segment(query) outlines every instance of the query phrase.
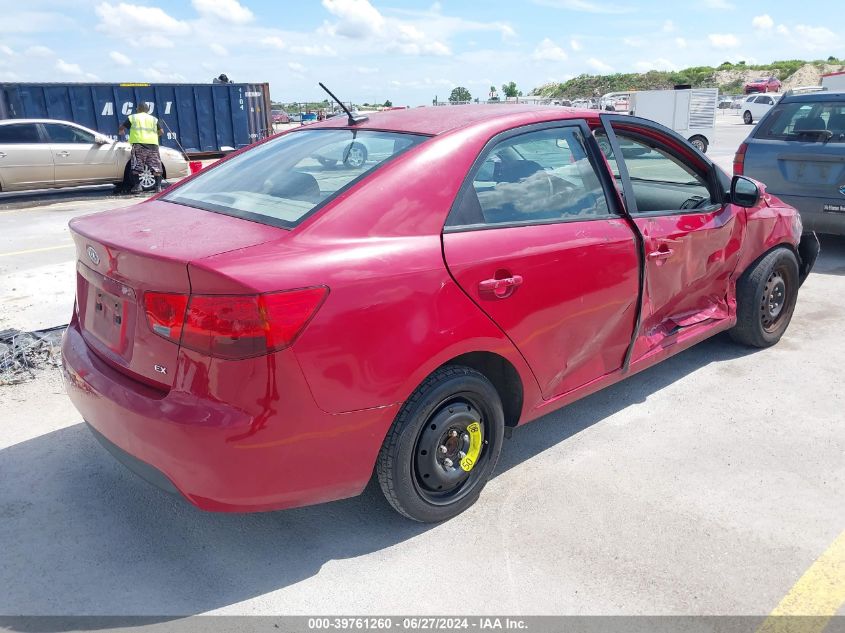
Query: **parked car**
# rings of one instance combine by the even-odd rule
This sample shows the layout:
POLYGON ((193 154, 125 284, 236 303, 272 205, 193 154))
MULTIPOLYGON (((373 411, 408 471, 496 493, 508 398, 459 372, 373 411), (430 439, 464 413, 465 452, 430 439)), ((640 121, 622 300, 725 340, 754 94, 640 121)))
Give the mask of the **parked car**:
POLYGON ((304 112, 306 113, 301 113, 299 122, 303 125, 309 124, 317 122, 318 118, 317 113, 313 112, 304 112))
POLYGON ((731 109, 734 102, 732 98, 728 97, 721 97, 718 102, 717 107, 719 109, 731 109))
POLYGON ((753 95, 746 98, 743 102, 742 108, 743 112, 743 120, 745 124, 750 124, 759 119, 775 105, 782 95, 774 95, 762 94, 760 95, 753 95))
POLYGON ((780 92, 783 83, 775 77, 772 76, 767 78, 758 78, 745 83, 744 88, 745 94, 775 92, 780 92))
POLYGON ((507 431, 623 379, 724 330, 741 344, 767 348, 782 337, 793 315, 800 283, 812 267, 818 244, 803 234, 796 210, 766 193, 765 186, 739 175, 732 180, 677 133, 647 119, 554 107, 469 105, 378 113, 354 125, 340 117, 272 137, 225 159, 141 205, 75 218, 70 225, 78 262, 76 306, 62 345, 67 392, 98 440, 130 469, 208 511, 254 511, 286 508, 357 495, 375 475, 390 504, 407 518, 431 522, 450 518, 472 505, 495 469, 507 431), (325 147, 354 143, 391 145, 393 150, 355 170, 325 170, 312 158, 325 147), (604 135, 611 147, 636 144, 643 151, 603 158, 592 134, 604 135))
MULTIPOLYGON (((131 186, 129 170, 131 148, 128 143, 118 142, 73 122, 45 119, 0 119, 0 191, 15 191, 110 183, 131 186)), ((165 147, 159 147, 164 178, 181 178, 189 175, 189 166, 181 152, 165 147)), ((155 175, 148 168, 138 177, 143 190, 152 190, 155 186, 155 175)))
POLYGON ((738 150, 734 162, 734 173, 747 175, 766 182, 768 190, 798 209, 806 227, 822 233, 845 234, 845 93, 816 92, 796 95, 787 94, 762 118, 738 150))
POLYGON ((285 111, 281 110, 272 110, 271 113, 272 124, 285 124, 290 122, 290 117, 285 111))

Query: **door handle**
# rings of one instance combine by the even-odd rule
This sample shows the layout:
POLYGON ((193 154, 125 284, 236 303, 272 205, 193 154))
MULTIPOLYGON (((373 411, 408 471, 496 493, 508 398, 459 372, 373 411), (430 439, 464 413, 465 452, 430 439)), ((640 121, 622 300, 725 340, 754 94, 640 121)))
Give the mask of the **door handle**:
POLYGON ((70 155, 70 153, 66 151, 60 151, 62 152, 57 152, 57 156, 62 157, 69 157, 70 155))
POLYGON ((8 155, 4 152, 0 152, 0 158, 4 158, 8 155))
POLYGON ((478 286, 480 293, 490 295, 496 298, 506 298, 513 294, 516 288, 523 284, 523 277, 519 275, 514 275, 510 277, 499 279, 490 279, 479 282, 478 286))
POLYGON ((649 253, 649 258, 654 259, 665 259, 670 257, 674 253, 673 249, 667 248, 659 250, 649 253))

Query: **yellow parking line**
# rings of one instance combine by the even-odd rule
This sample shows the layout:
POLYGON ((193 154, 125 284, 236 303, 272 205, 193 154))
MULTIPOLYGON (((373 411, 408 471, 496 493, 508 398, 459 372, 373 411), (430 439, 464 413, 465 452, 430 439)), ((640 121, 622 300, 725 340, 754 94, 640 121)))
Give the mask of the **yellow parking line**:
POLYGON ((806 571, 777 606, 756 633, 821 633, 831 619, 845 603, 845 531, 843 531, 828 548, 806 571))
POLYGON ((5 253, 0 253, 0 257, 12 256, 19 255, 56 250, 66 248, 71 248, 75 246, 72 242, 67 244, 58 245, 47 247, 37 248, 5 253))

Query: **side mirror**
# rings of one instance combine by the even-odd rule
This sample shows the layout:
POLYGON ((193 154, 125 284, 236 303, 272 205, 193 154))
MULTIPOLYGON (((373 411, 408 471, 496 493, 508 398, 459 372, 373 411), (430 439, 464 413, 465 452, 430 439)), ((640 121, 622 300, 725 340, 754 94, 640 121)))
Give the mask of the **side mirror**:
POLYGON ((104 136, 97 135, 94 142, 99 145, 103 145, 110 144, 111 140, 108 138, 104 136))
POLYGON ((737 175, 733 177, 731 184, 731 199, 732 203, 745 208, 751 208, 758 204, 760 197, 760 193, 756 183, 749 179, 742 176, 737 175))

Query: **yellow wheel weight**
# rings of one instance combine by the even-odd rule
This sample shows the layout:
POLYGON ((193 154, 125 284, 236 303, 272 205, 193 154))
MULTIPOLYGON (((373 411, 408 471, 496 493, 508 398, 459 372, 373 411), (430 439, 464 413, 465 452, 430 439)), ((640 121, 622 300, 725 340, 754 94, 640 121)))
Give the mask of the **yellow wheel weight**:
POLYGON ((460 468, 466 472, 471 471, 477 461, 481 451, 483 438, 482 437, 482 431, 479 422, 474 422, 467 426, 467 432, 470 439, 470 444, 467 452, 464 458, 460 462, 460 468))

